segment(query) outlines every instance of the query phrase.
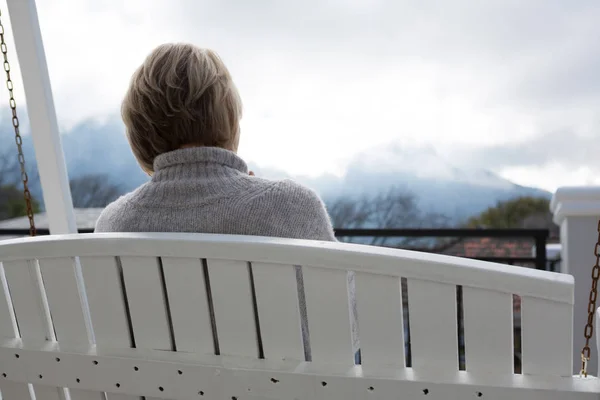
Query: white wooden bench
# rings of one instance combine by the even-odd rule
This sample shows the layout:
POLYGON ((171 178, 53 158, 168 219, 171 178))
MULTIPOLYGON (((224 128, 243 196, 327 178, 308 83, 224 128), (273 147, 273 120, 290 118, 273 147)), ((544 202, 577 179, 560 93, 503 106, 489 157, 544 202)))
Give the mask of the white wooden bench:
POLYGON ((0 242, 0 389, 4 400, 28 399, 32 390, 37 400, 64 398, 67 387, 71 399, 118 400, 146 398, 189 399, 471 399, 600 399, 599 379, 572 377, 572 331, 573 281, 571 276, 453 257, 357 245, 237 236, 189 234, 90 234, 18 239, 0 242), (354 271, 362 364, 355 366, 351 343, 347 272, 354 271), (304 361, 295 266, 302 266, 313 362, 304 361), (522 374, 514 374, 513 294, 521 297, 522 374), (406 364, 401 278, 406 278, 412 366, 406 364), (466 370, 459 370, 459 326, 463 327, 466 370), (457 286, 462 289, 463 324, 457 322, 457 286))

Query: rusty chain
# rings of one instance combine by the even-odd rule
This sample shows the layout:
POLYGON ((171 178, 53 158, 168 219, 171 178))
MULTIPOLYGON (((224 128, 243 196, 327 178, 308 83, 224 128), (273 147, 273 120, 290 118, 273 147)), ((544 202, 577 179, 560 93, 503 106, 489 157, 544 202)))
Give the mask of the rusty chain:
MULTIPOLYGON (((25 168, 25 159, 22 147, 22 139, 19 128, 19 121, 16 108, 16 102, 14 98, 13 89, 14 88, 10 73, 10 66, 7 55, 7 47, 4 36, 5 32, 1 19, 0 20, 0 51, 2 52, 4 60, 3 64, 6 75, 6 83, 9 94, 9 103, 12 113, 12 123, 15 133, 15 140, 18 151, 18 160, 20 165, 21 175, 23 186, 24 199, 26 203, 26 210, 30 225, 30 236, 36 236, 36 229, 34 221, 34 215, 31 194, 28 185, 28 175, 25 168)), ((2 16, 1 9, 0 11, 0 17, 2 16)))
POLYGON ((588 310, 588 318, 584 333, 586 341, 581 353, 582 363, 580 374, 587 377, 587 365, 590 358, 590 351, 589 342, 593 334, 593 322, 596 304, 598 289, 598 282, 600 275, 600 220, 598 223, 598 238, 594 250, 594 254, 596 258, 595 264, 592 270, 592 284, 589 297, 588 310))

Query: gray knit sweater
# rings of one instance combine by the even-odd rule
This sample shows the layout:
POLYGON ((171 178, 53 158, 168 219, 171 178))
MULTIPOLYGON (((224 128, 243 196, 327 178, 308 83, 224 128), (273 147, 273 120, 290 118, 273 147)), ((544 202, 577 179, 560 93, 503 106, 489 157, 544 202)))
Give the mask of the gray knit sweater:
MULTIPOLYGON (((315 192, 290 180, 272 181, 249 175, 246 163, 234 153, 224 149, 211 147, 198 147, 178 150, 160 155, 154 160, 154 172, 151 181, 107 206, 97 221, 96 232, 186 232, 232 234, 335 241, 332 225, 323 203, 315 192)), ((307 359, 311 359, 301 271, 297 268, 303 335, 307 359)), ((348 276, 354 315, 355 315, 353 274, 348 276)), ((354 351, 358 349, 355 318, 353 318, 353 337, 354 351)))

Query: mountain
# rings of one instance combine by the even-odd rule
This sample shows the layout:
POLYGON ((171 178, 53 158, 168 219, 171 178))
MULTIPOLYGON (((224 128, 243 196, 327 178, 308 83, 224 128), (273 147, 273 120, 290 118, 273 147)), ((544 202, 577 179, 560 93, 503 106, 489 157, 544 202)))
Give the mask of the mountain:
POLYGON ((341 196, 359 196, 379 193, 393 187, 399 187, 418 196, 420 208, 426 211, 436 211, 458 220, 477 214, 498 202, 522 196, 530 196, 550 198, 552 193, 540 189, 518 185, 485 169, 453 163, 445 159, 431 146, 403 146, 399 143, 367 149, 354 157, 349 163, 343 177, 327 175, 312 179, 307 177, 292 177, 280 171, 254 169, 263 176, 288 177, 313 188, 323 196, 326 201, 341 196))
MULTIPOLYGON (((261 167, 250 160, 249 166, 259 176, 274 179, 291 178, 314 189, 328 202, 342 196, 374 195, 393 187, 399 187, 411 192, 417 197, 421 208, 427 211, 435 211, 457 219, 463 219, 478 213, 499 201, 522 196, 538 196, 550 198, 551 194, 540 189, 517 185, 485 169, 462 165, 453 160, 447 160, 440 156, 432 146, 405 146, 395 143, 368 149, 357 155, 349 163, 343 177, 327 174, 314 178, 302 176, 291 176, 282 170, 261 167)), ((62 142, 70 178, 74 178, 92 174, 103 174, 114 183, 120 184, 122 191, 130 191, 149 179, 138 166, 129 147, 121 121, 115 117, 102 122, 91 120, 82 122, 62 134, 62 142)), ((0 155, 14 144, 9 120, 3 119, 0 128, 0 155)), ((24 147, 29 165, 35 164, 30 137, 24 137, 24 147)), ((34 193, 40 197, 38 188, 34 193)))
POLYGON ((389 186, 399 186, 417 195, 421 208, 428 211, 436 211, 452 217, 465 218, 481 212, 498 201, 523 196, 538 196, 550 198, 551 194, 540 189, 521 186, 507 180, 490 171, 456 163, 445 159, 431 146, 416 147, 393 144, 368 150, 358 155, 350 162, 343 180, 343 189, 346 194, 376 193, 389 186))

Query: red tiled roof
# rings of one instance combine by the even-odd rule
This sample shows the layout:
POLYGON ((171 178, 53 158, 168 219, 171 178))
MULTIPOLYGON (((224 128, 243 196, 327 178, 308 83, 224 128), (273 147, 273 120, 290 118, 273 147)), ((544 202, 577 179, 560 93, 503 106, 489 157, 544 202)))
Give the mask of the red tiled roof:
POLYGON ((532 250, 534 246, 534 240, 523 238, 464 238, 459 241, 440 251, 443 254, 471 258, 494 257, 506 257, 517 258, 532 257, 532 250))

